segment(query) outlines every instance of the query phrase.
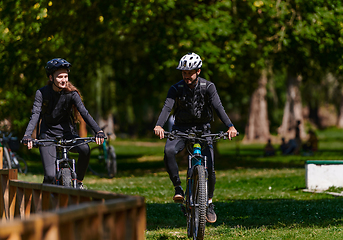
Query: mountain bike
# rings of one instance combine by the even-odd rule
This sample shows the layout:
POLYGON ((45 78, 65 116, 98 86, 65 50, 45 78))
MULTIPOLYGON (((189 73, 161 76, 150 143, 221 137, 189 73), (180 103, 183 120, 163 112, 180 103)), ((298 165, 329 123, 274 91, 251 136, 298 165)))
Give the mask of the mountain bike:
POLYGON ((107 138, 108 140, 105 139, 102 145, 94 147, 91 150, 91 158, 89 163, 88 168, 92 173, 93 174, 102 177, 106 177, 113 178, 117 173, 117 159, 114 147, 109 144, 111 133, 107 133, 107 138), (96 159, 94 159, 94 156, 96 156, 96 159))
POLYGON ((186 144, 186 148, 189 154, 188 157, 188 161, 187 182, 186 186, 185 199, 183 203, 181 203, 181 208, 184 214, 187 218, 187 234, 189 238, 193 238, 195 240, 200 240, 204 239, 206 221, 206 215, 208 204, 208 183, 207 160, 207 156, 202 155, 202 150, 220 139, 228 139, 228 133, 221 132, 216 134, 203 134, 203 130, 193 130, 195 129, 184 132, 175 130, 171 132, 164 132, 165 138, 168 138, 172 140, 178 138, 182 138, 187 140, 186 144))
POLYGON ((53 184, 58 185, 62 185, 66 187, 70 187, 77 188, 77 184, 76 180, 77 178, 75 165, 75 159, 69 159, 69 152, 71 149, 81 145, 86 144, 91 142, 95 142, 95 137, 76 138, 70 139, 64 139, 60 136, 58 136, 53 139, 45 139, 33 140, 33 147, 47 146, 51 146, 51 145, 56 147, 56 161, 55 159, 56 171, 55 179, 53 184))
POLYGON ((15 152, 19 149, 19 141, 17 137, 13 137, 11 133, 10 133, 0 132, 0 134, 2 133, 2 138, 0 138, 0 142, 3 148, 3 168, 6 169, 18 169, 18 172, 21 173, 26 174, 28 170, 28 167, 26 161, 22 158, 15 152))

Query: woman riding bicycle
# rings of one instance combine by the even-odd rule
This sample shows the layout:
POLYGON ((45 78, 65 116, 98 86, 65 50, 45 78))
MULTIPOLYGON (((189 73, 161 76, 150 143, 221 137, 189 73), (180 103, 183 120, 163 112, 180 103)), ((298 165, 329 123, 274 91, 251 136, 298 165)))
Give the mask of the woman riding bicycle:
MULTIPOLYGON (((210 122, 213 118, 212 106, 219 117, 228 129, 229 138, 237 136, 237 131, 226 113, 220 99, 214 84, 200 77, 202 62, 200 56, 194 53, 188 53, 182 57, 177 68, 182 71, 183 80, 175 84, 169 89, 165 103, 154 129, 155 134, 162 139, 164 136, 164 131, 163 127, 166 122, 173 107, 175 106, 175 124, 172 130, 186 131, 195 127, 199 130, 203 130, 205 134, 210 132, 210 122)), ((164 152, 164 159, 167 171, 172 182, 175 188, 175 194, 173 199, 176 203, 184 200, 184 193, 181 184, 175 155, 184 149, 186 140, 184 139, 175 139, 173 140, 167 139, 164 152)), ((214 155, 213 146, 211 145, 202 153, 207 156, 208 175, 208 201, 209 205, 207 213, 207 221, 213 223, 217 220, 212 201, 216 178, 214 168, 214 155)))
MULTIPOLYGON (((47 62, 45 69, 49 79, 47 85, 36 91, 35 99, 33 105, 32 114, 24 135, 22 141, 29 149, 33 148, 31 136, 37 124, 37 135, 39 139, 51 139, 60 136, 65 139, 71 139, 77 137, 76 127, 75 125, 78 115, 81 115, 84 120, 92 129, 96 134, 96 140, 97 144, 102 144, 105 136, 103 132, 84 106, 80 92, 74 85, 69 82, 69 75, 71 64, 65 60, 60 58, 56 58, 47 62)), ((44 170, 44 178, 43 183, 53 184, 55 176, 55 170, 56 148, 52 146, 39 147, 44 170)), ((78 188, 84 189, 82 182, 86 172, 90 157, 90 150, 88 144, 75 147, 75 151, 79 153, 77 165, 77 178, 78 188)))

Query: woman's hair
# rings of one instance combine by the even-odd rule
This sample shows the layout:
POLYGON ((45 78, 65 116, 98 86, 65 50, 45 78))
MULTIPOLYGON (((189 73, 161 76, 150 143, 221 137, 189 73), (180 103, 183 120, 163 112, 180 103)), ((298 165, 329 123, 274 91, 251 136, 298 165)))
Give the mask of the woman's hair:
MULTIPOLYGON (((72 83, 68 81, 66 87, 65 86, 64 90, 69 93, 70 92, 76 91, 80 97, 82 101, 83 101, 83 100, 82 96, 80 92, 72 83)), ((81 117, 80 114, 75 105, 72 106, 73 110, 73 117, 74 123, 80 122, 79 121, 79 117, 81 117)), ((49 80, 47 84, 48 85, 53 85, 53 82, 49 80)))

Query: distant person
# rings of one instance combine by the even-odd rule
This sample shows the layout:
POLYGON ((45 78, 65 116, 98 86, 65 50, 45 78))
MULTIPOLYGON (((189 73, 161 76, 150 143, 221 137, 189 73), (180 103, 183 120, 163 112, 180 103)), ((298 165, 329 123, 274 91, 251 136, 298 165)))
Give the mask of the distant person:
POLYGON ((275 154, 275 150, 272 144, 271 143, 271 139, 268 139, 268 142, 264 149, 264 155, 267 156, 274 156, 275 154))
POLYGON ((289 140, 288 144, 288 148, 285 152, 285 155, 294 154, 299 154, 299 153, 301 149, 301 144, 300 131, 300 127, 301 121, 298 120, 296 123, 295 130, 295 138, 289 140))
POLYGON ((280 147, 281 152, 284 156, 285 155, 287 150, 289 147, 288 142, 287 144, 284 137, 280 140, 282 140, 280 147))
POLYGON ((310 130, 309 133, 309 138, 305 144, 303 145, 303 149, 305 153, 311 155, 318 150, 318 139, 314 131, 312 130, 310 130))

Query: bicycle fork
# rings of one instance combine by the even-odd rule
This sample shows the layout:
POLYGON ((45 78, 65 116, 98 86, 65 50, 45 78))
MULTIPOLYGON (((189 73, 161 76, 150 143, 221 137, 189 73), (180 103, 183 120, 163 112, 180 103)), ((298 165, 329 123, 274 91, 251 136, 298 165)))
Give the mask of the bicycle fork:
POLYGON ((57 159, 56 162, 56 174, 57 172, 56 180, 56 184, 59 185, 60 185, 59 178, 60 180, 61 174, 60 169, 63 168, 69 168, 71 171, 71 175, 73 183, 74 188, 76 187, 77 177, 75 170, 75 159, 68 159, 67 151, 64 147, 63 149, 63 158, 61 159, 57 159), (73 167, 70 167, 69 162, 71 162, 72 166, 73 167), (62 162, 62 167, 60 167, 60 166, 62 162))

